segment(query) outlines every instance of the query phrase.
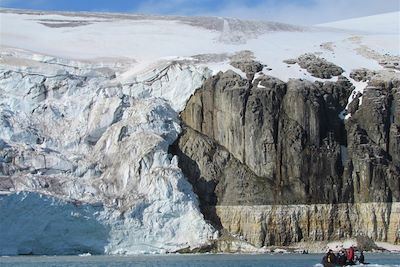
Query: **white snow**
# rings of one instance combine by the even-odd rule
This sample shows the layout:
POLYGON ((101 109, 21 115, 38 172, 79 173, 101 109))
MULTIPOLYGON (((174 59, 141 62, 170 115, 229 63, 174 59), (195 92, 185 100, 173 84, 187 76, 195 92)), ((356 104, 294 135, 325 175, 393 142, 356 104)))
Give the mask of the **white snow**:
POLYGON ((344 110, 338 115, 340 119, 345 120, 349 119, 350 118, 352 114, 348 112, 348 108, 350 104, 356 97, 356 96, 360 94, 359 99, 359 104, 357 105, 361 106, 362 102, 362 96, 368 84, 368 81, 360 81, 358 82, 353 79, 349 76, 349 73, 343 73, 343 77, 344 76, 353 84, 354 88, 348 99, 348 101, 346 106, 344 110))
POLYGON ((349 106, 352 101, 358 96, 356 95, 360 95, 358 99, 359 101, 357 106, 361 106, 362 102, 362 95, 364 94, 364 90, 366 89, 368 85, 368 81, 363 82, 363 81, 356 82, 354 79, 350 77, 350 74, 345 72, 345 73, 341 74, 345 77, 353 84, 354 88, 350 95, 348 101, 347 99, 347 104, 345 108, 342 112, 339 113, 339 118, 343 120, 346 120, 350 118, 352 114, 348 112, 349 106))
POLYGON ((278 253, 288 253, 288 251, 286 249, 278 248, 273 250, 275 251, 273 252, 278 253))
POLYGON ((395 117, 395 105, 393 101, 392 102, 390 108, 390 123, 394 123, 395 117))
POLYGON ((233 70, 238 74, 244 79, 247 79, 246 74, 242 71, 241 70, 230 65, 229 61, 223 61, 221 62, 209 63, 202 66, 206 67, 212 71, 212 75, 215 75, 219 73, 220 72, 225 72, 229 70, 233 70))
POLYGON ((400 10, 395 12, 375 15, 338 21, 328 23, 320 24, 317 26, 327 27, 357 31, 377 33, 379 34, 386 33, 398 34, 400 31, 400 10))
MULTIPOLYGON (((353 50, 362 45, 378 48, 380 53, 399 53, 398 49, 399 45, 398 32, 392 32, 383 36, 370 33, 366 35, 358 32, 335 31, 314 29, 295 32, 269 32, 262 34, 254 32, 259 37, 244 36, 244 42, 232 43, 223 41, 231 34, 237 36, 229 29, 228 21, 224 19, 222 31, 212 30, 182 23, 176 20, 138 19, 132 20, 120 18, 110 19, 98 19, 87 25, 75 27, 50 28, 38 23, 38 20, 53 19, 55 15, 48 15, 0 13, 2 27, 0 27, 1 41, 1 46, 19 48, 42 54, 64 58, 97 61, 112 60, 116 61, 129 59, 137 61, 133 66, 136 72, 160 60, 186 58, 201 54, 209 54, 234 53, 239 51, 248 50, 253 51, 257 60, 273 69, 267 73, 286 81, 290 78, 301 78, 315 80, 311 75, 296 66, 289 67, 281 61, 290 58, 295 58, 306 52, 317 52, 328 60, 340 66, 349 72, 353 69, 363 67, 375 70, 382 68, 375 60, 363 57, 353 50), (334 46, 334 51, 328 51, 320 47, 321 43, 332 42, 334 46), (360 36, 359 42, 354 42, 349 37, 360 36)), ((388 16, 393 17, 393 13, 365 18, 373 23, 379 20, 385 21, 388 16)), ((219 64, 210 64, 210 68, 215 71, 228 69, 223 63, 219 64)), ((74 19, 78 20, 85 19, 84 14, 78 14, 74 19)), ((383 32, 385 28, 377 28, 388 25, 379 24, 375 28, 383 32)), ((56 19, 64 19, 63 15, 57 15, 56 19)))
POLYGON ((391 252, 395 252, 400 253, 400 245, 396 245, 385 242, 375 242, 375 244, 379 247, 391 252))
POLYGON ((349 98, 348 103, 351 103, 353 99, 354 99, 357 94, 361 94, 361 96, 359 99, 359 105, 363 104, 362 103, 362 95, 364 92, 364 91, 368 84, 368 82, 365 82, 361 81, 357 82, 352 79, 349 76, 348 78, 352 83, 355 87, 355 88, 352 92, 352 93, 349 98))
POLYGON ((341 157, 342 165, 345 166, 345 164, 348 158, 348 150, 346 146, 341 145, 340 147, 341 157))
POLYGON ((348 240, 341 241, 337 241, 331 242, 327 244, 325 249, 323 250, 328 251, 330 248, 333 252, 337 252, 341 250, 342 249, 347 249, 351 247, 357 247, 357 241, 354 239, 346 239, 348 240))
POLYGON ((209 40, 216 38, 217 34, 200 28, 196 28, 173 21, 129 20, 120 19, 97 22, 88 25, 71 28, 50 28, 31 20, 38 19, 48 19, 47 15, 31 15, 1 14, 2 28, 1 26, 2 45, 22 48, 41 53, 76 59, 89 59, 105 57, 129 57, 141 61, 153 61, 162 57, 180 55, 191 55, 194 44, 197 48, 204 47, 211 51, 213 47, 209 47, 209 40), (199 34, 205 38, 198 38, 199 34))
POLYGON ((130 69, 123 73, 121 75, 118 79, 124 87, 123 93, 136 97, 144 98, 152 96, 155 97, 161 97, 169 101, 172 107, 177 111, 182 111, 184 108, 187 100, 195 90, 201 86, 205 79, 211 76, 211 71, 205 66, 187 64, 183 64, 175 61, 160 61, 154 68, 139 72, 140 73, 135 72, 135 69, 130 69))

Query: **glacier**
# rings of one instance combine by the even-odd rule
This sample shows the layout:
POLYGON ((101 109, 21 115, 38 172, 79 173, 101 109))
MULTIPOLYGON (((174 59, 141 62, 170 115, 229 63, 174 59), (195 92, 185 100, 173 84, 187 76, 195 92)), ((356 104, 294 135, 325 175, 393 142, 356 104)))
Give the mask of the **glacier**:
MULTIPOLYGON (((168 148, 176 139, 181 130, 177 111, 183 106, 184 102, 174 101, 175 109, 171 107, 172 100, 178 98, 175 88, 181 88, 184 82, 188 92, 193 91, 209 73, 208 69, 191 66, 179 67, 176 63, 161 64, 159 68, 135 77, 135 82, 117 81, 111 68, 94 66, 74 67, 74 62, 61 62, 57 59, 29 58, 22 54, 19 59, 26 64, 23 68, 2 65, 0 72, 1 152, 0 168, 3 175, 0 180, 2 186, 0 232, 2 236, 0 254, 63 254, 96 253, 119 254, 172 252, 182 248, 197 247, 207 244, 217 233, 204 219, 198 208, 198 200, 190 185, 177 165, 177 159, 168 154, 168 148), (18 216, 24 216, 27 220, 21 220, 18 216)), ((8 55, 2 55, 3 65, 7 60, 8 55)), ((17 57, 14 53, 12 60, 14 65, 17 57)), ((183 91, 180 96, 187 97, 183 91)))

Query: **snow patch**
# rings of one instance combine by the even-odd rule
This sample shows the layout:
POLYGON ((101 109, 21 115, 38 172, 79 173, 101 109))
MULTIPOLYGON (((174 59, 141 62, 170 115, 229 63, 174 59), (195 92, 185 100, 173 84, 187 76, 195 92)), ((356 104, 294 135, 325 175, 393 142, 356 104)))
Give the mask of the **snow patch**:
POLYGON ((341 250, 342 249, 347 249, 351 247, 357 247, 357 241, 354 239, 346 239, 348 240, 340 241, 336 241, 328 243, 325 248, 325 251, 327 251, 331 249, 332 251, 337 252, 341 250))
POLYGON ((400 253, 400 245, 396 245, 385 242, 375 242, 375 244, 379 247, 391 252, 398 253, 400 253))
POLYGON ((345 164, 348 159, 348 148, 345 146, 341 145, 340 147, 341 157, 341 161, 343 166, 345 166, 345 164))
POLYGON ((181 111, 184 109, 186 102, 196 89, 199 88, 206 79, 211 76, 211 72, 204 66, 199 66, 188 64, 183 64, 173 61, 164 61, 155 66, 153 69, 136 73, 129 69, 116 78, 121 81, 123 88, 123 93, 132 96, 140 98, 156 97, 160 97, 168 100, 171 106, 177 111, 181 111))
POLYGON ((394 123, 395 117, 395 111, 396 107, 394 101, 395 100, 392 100, 390 108, 390 122, 391 124, 394 123))
POLYGON ((359 98, 359 106, 362 105, 362 96, 366 87, 368 86, 368 81, 365 82, 361 81, 358 82, 353 79, 349 77, 347 77, 353 85, 355 88, 352 92, 350 96, 349 95, 348 103, 346 107, 347 108, 349 104, 353 101, 358 94, 362 95, 359 98))
POLYGON ((347 112, 349 111, 348 110, 349 106, 354 99, 359 95, 361 95, 357 98, 359 99, 359 104, 357 105, 361 106, 362 104, 362 98, 364 91, 367 87, 368 85, 368 81, 363 82, 362 80, 358 82, 351 78, 348 73, 344 73, 343 76, 344 76, 353 84, 354 88, 348 99, 345 109, 341 112, 338 115, 341 120, 346 120, 350 118, 352 114, 347 112))
POLYGON ((221 62, 215 62, 209 63, 202 65, 204 66, 211 70, 212 75, 216 75, 220 72, 225 72, 229 70, 231 70, 235 72, 241 76, 242 78, 247 80, 247 77, 245 73, 239 69, 234 67, 230 64, 230 61, 225 61, 221 62))

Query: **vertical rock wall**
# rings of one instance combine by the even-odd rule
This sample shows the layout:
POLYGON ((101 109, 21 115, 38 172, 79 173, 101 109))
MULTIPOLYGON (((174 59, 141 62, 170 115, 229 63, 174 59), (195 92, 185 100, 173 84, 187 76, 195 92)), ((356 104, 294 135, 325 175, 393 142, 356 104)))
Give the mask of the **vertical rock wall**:
POLYGON ((231 71, 210 77, 190 99, 181 115, 185 126, 184 132, 171 151, 179 156, 179 165, 194 186, 194 190, 199 196, 204 214, 217 225, 244 236, 252 243, 258 246, 269 245, 284 245, 303 240, 329 240, 360 235, 366 235, 379 241, 399 242, 398 206, 400 190, 399 121, 399 77, 385 73, 374 76, 363 96, 353 103, 352 116, 346 120, 341 120, 338 115, 346 106, 348 98, 353 88, 349 80, 341 75, 336 82, 312 82, 301 80, 290 80, 286 83, 269 76, 260 76, 252 81, 245 79, 231 71))

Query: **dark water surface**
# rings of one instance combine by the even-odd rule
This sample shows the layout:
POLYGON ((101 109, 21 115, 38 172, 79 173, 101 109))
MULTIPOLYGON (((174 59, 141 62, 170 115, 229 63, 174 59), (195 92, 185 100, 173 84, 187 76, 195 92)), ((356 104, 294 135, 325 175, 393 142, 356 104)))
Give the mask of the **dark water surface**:
MULTIPOLYGON (((306 255, 296 254, 280 254, 268 255, 270 254, 254 255, 224 254, 220 255, 210 254, 203 254, 199 255, 155 255, 125 256, 35 256, 0 257, 0 266, 31 267, 54 267, 58 266, 67 267, 93 266, 110 267, 143 266, 144 267, 179 267, 183 266, 198 267, 278 267, 291 266, 302 267, 323 266, 318 264, 322 258, 322 254, 310 254, 306 255)), ((391 267, 400 267, 400 254, 370 254, 366 253, 366 261, 373 263, 367 266, 376 267, 380 266, 391 267)))

